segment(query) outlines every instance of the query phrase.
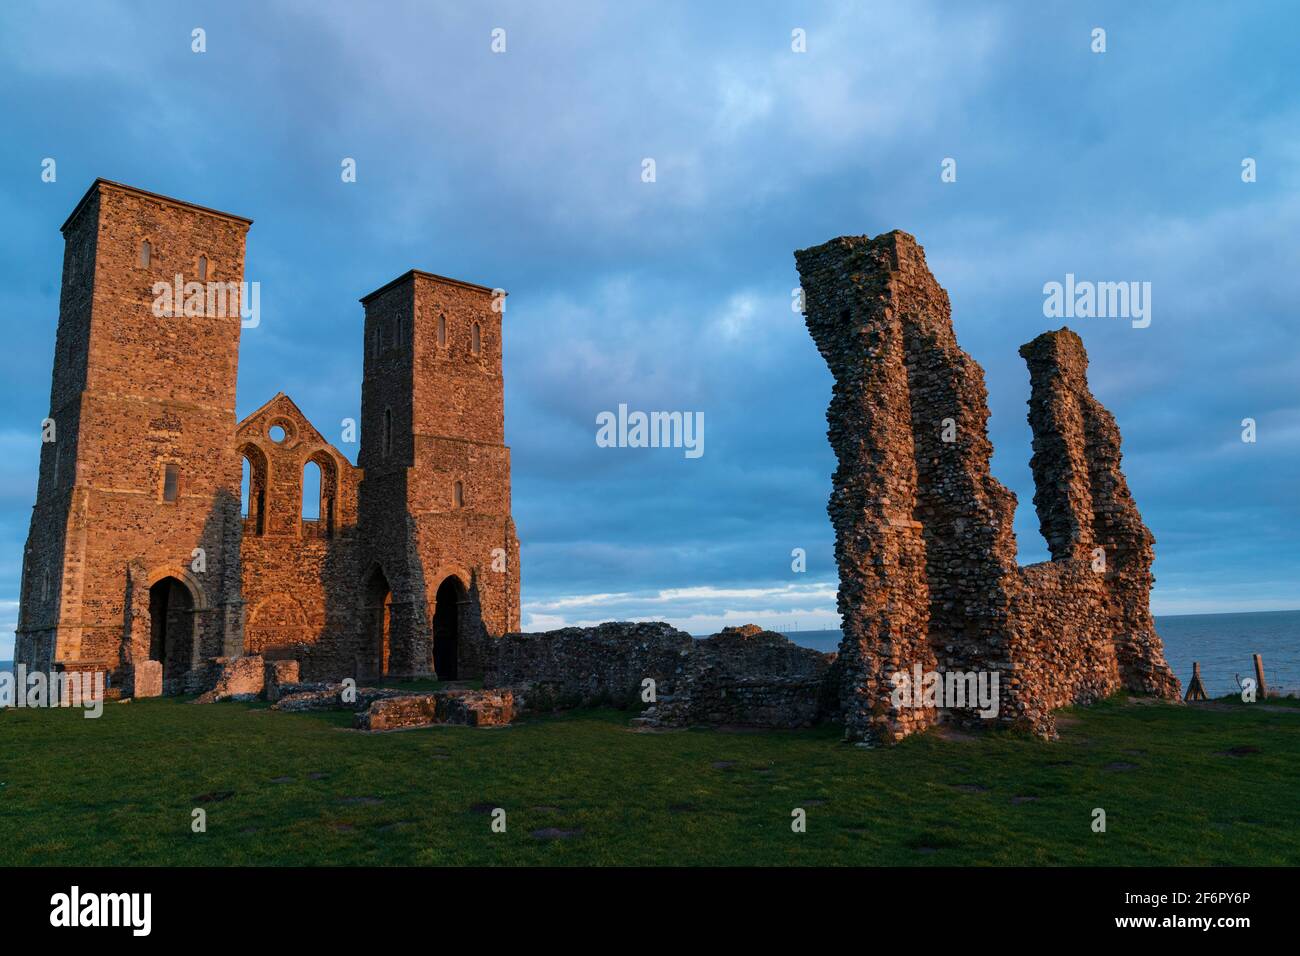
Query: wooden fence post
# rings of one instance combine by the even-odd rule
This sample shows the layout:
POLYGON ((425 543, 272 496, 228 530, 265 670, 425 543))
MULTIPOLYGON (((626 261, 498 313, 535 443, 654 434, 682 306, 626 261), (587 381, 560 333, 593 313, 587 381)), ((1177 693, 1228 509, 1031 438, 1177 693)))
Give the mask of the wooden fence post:
POLYGON ((1193 674, 1185 695, 1185 701, 1196 700, 1207 700, 1209 699, 1202 682, 1200 671, 1199 662, 1193 662, 1193 674))
POLYGON ((1256 682, 1259 699, 1267 698, 1268 694, 1264 673, 1261 654, 1257 653, 1253 655, 1253 660, 1256 678, 1256 682))

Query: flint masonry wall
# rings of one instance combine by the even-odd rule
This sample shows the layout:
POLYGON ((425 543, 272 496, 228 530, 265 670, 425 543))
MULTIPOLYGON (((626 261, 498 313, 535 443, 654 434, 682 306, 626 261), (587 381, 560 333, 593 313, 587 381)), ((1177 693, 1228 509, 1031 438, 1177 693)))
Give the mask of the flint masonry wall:
POLYGON ((1087 392, 1082 344, 1069 330, 1046 334, 1025 347, 1034 389, 1029 419, 1034 430, 1036 501, 1054 561, 1019 569, 1012 527, 1016 497, 991 476, 987 400, 981 368, 956 345, 947 295, 930 274, 921 247, 904 232, 875 237, 843 237, 795 254, 804 292, 806 323, 835 380, 828 414, 828 436, 838 459, 828 511, 835 527, 844 636, 839 655, 841 715, 851 739, 894 741, 946 717, 976 720, 974 710, 896 706, 893 675, 911 670, 997 672, 999 679, 999 719, 1053 737, 1052 707, 1094 701, 1120 688, 1172 697, 1178 693, 1148 613, 1152 536, 1142 524, 1119 470, 1119 436, 1113 420, 1087 392), (1093 570, 1093 544, 1106 553, 1105 570, 1093 570))
POLYGON ((1091 396, 1086 377, 1088 359, 1080 337, 1065 328, 1042 334, 1019 350, 1029 366, 1031 381, 1029 421, 1034 435, 1034 454, 1030 462, 1036 485, 1034 502, 1053 561, 1049 566, 1090 572, 1076 588, 1100 588, 1099 607, 1107 619, 1121 683, 1132 691, 1166 697, 1178 697, 1180 687, 1165 661, 1150 609, 1154 537, 1142 520, 1121 469, 1120 433, 1113 415, 1091 396))
POLYGON ((633 704, 640 701, 643 679, 654 679, 658 703, 642 713, 647 721, 668 726, 699 724, 730 724, 786 728, 807 726, 826 716, 824 693, 833 656, 798 646, 783 636, 751 625, 729 629, 699 640, 662 622, 634 623, 617 622, 586 628, 566 628, 549 632, 508 634, 494 645, 495 658, 485 678, 486 687, 521 687, 525 708, 603 704, 633 704))
POLYGON ((243 420, 235 432, 240 453, 250 462, 250 514, 245 518, 241 549, 243 594, 246 603, 244 653, 298 661, 304 680, 334 680, 356 674, 363 654, 360 574, 356 558, 357 487, 362 473, 325 439, 287 396, 280 394, 243 420), (304 519, 304 471, 310 461, 319 469, 320 485, 315 519, 304 519))

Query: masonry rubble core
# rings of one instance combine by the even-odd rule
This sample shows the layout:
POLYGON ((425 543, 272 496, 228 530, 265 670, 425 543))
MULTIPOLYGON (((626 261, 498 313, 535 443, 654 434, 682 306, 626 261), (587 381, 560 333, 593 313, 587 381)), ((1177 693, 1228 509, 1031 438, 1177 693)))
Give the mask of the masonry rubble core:
POLYGON ((242 284, 248 219, 99 179, 68 218, 49 419, 23 569, 15 659, 30 671, 104 672, 115 695, 197 694, 199 702, 265 696, 280 710, 353 709, 363 730, 446 724, 508 724, 517 714, 583 704, 651 705, 634 721, 642 730, 702 723, 791 728, 836 719, 854 741, 893 742, 943 719, 980 724, 976 708, 903 707, 893 703, 894 674, 912 670, 999 673, 998 720, 1053 737, 1053 709, 1126 690, 1176 699, 1180 687, 1166 664, 1149 609, 1153 541, 1125 485, 1115 420, 1088 392, 1084 346, 1068 328, 1043 334, 1020 350, 1030 368, 1035 503, 1053 560, 1023 568, 1015 562, 1014 496, 991 476, 983 370, 956 345, 948 302, 912 236, 845 237, 796 253, 810 333, 835 378, 827 433, 839 460, 828 510, 835 530, 844 636, 838 655, 820 654, 751 625, 699 640, 662 623, 613 623, 527 635, 519 632, 519 545, 511 515, 510 454, 504 440, 501 301, 492 289, 412 269, 365 297, 359 463, 354 467, 282 392, 238 423, 234 406, 241 317, 157 315, 153 285, 175 279, 242 284), (483 678, 485 689, 451 688, 428 693, 343 685, 342 681, 435 676, 447 680, 483 678), (303 517, 304 468, 320 472, 317 516, 303 517))
POLYGON ((928 270, 923 251, 911 235, 896 231, 876 237, 844 237, 794 253, 804 292, 806 324, 834 379, 827 434, 838 459, 828 510, 836 533, 843 637, 836 665, 841 716, 848 739, 891 743, 945 718, 978 723, 974 709, 903 708, 892 703, 893 675, 919 664, 926 671, 998 671, 999 720, 1054 738, 1054 708, 1092 702, 1122 689, 1176 700, 1180 686, 1165 661, 1149 608, 1154 539, 1142 521, 1120 468, 1120 435, 1113 417, 1087 390, 1087 356, 1078 335, 1067 329, 1044 333, 1020 349, 1030 369, 1035 504, 1052 561, 1018 567, 1013 526, 1016 497, 991 476, 984 371, 956 343, 948 297, 928 270))

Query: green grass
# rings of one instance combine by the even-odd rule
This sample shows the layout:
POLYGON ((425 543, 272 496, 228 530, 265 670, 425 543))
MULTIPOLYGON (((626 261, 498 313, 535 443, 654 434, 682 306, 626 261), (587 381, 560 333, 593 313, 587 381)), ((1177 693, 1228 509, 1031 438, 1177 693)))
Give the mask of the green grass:
POLYGON ((1048 743, 1006 732, 960 742, 926 734, 889 749, 868 750, 842 744, 834 726, 796 733, 630 732, 624 711, 579 711, 495 729, 446 727, 373 735, 351 731, 349 714, 281 714, 256 704, 193 705, 173 698, 107 705, 98 721, 71 710, 0 711, 0 864, 128 865, 133 864, 807 864, 898 865, 991 864, 1296 864, 1300 858, 1300 711, 1219 704, 1207 709, 1111 700, 1093 708, 1067 711, 1060 742, 1048 743), (191 833, 191 812, 200 805, 207 811, 207 833, 191 833), (491 807, 507 810, 507 832, 491 832, 491 807), (566 839, 544 840, 532 833, 547 828, 581 832, 566 839), (807 811, 807 833, 791 832, 791 810, 807 811), (1091 832, 1095 807, 1107 811, 1107 833, 1091 832), (1259 748, 1236 758, 1219 753, 1235 746, 1259 748))

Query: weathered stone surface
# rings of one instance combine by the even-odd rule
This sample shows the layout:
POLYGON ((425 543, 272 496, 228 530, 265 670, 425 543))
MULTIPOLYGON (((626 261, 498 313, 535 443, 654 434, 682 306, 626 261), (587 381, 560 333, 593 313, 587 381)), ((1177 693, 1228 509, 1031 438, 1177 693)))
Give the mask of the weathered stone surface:
POLYGON ((515 714, 514 697, 510 690, 453 690, 375 700, 366 711, 357 713, 356 726, 364 730, 378 731, 446 724, 473 726, 500 726, 510 723, 515 714))
POLYGON ((483 681, 487 687, 501 687, 527 683, 533 685, 527 699, 533 708, 548 706, 543 697, 550 696, 553 705, 629 704, 638 698, 644 678, 654 678, 662 692, 670 693, 684 674, 695 643, 693 637, 662 622, 637 623, 615 622, 588 628, 565 628, 547 632, 507 634, 495 646, 495 657, 483 681))
POLYGON ((65 249, 49 420, 23 568, 14 659, 34 670, 105 668, 116 686, 129 685, 136 664, 160 662, 164 694, 214 692, 226 661, 245 655, 299 662, 303 678, 332 681, 402 675, 478 676, 492 639, 519 626, 519 550, 510 510, 510 456, 504 441, 501 292, 413 269, 365 297, 359 466, 355 466, 281 393, 237 423, 235 397, 240 335, 245 239, 252 220, 97 179, 64 225, 65 249), (320 468, 319 518, 303 518, 303 472, 309 466, 320 468), (170 314, 159 311, 159 289, 183 289, 170 314), (250 490, 245 515, 241 513, 241 459, 249 464, 250 490))
POLYGON ((136 662, 132 670, 132 683, 131 696, 144 698, 161 696, 163 692, 163 670, 161 661, 144 660, 136 662))
POLYGON ((1030 368, 1032 390, 1028 417, 1035 436, 1031 463, 1036 485, 1035 504, 1054 563, 1105 561, 1100 573, 1106 584, 1108 625, 1123 685, 1132 691, 1168 698, 1179 697, 1179 682, 1168 667, 1149 607, 1149 594, 1153 584, 1154 537, 1143 522, 1121 469, 1120 434, 1114 416, 1090 395, 1086 375, 1088 360, 1081 339, 1067 328, 1042 334, 1019 350, 1030 368))
POLYGON ((556 707, 608 704, 640 706, 644 680, 654 680, 656 702, 642 714, 644 721, 669 727, 696 724, 732 724, 768 727, 799 727, 813 723, 825 713, 825 692, 833 656, 794 645, 783 636, 749 625, 698 640, 661 622, 645 623, 605 623, 592 628, 569 628, 540 633, 506 635, 497 645, 498 659, 484 679, 487 687, 513 687, 520 710, 544 710, 556 707))
POLYGON ((262 694, 265 686, 266 662, 259 656, 249 656, 227 661, 222 667, 213 688, 196 698, 195 703, 205 703, 233 699, 255 699, 262 694))
POLYGON ((1037 505, 1054 561, 1023 569, 1017 566, 1013 522, 1016 498, 991 476, 987 402, 982 370, 955 342, 947 295, 928 271, 922 249, 911 236, 897 231, 877 237, 843 237, 795 254, 804 292, 806 325, 836 380, 828 413, 828 436, 839 460, 828 509, 835 530, 844 636, 838 659, 840 707, 848 738, 890 742, 947 717, 974 721, 973 709, 896 706, 893 675, 908 671, 996 673, 999 677, 999 720, 1054 737, 1052 708, 1095 700, 1122 687, 1169 697, 1177 693, 1149 616, 1151 543, 1119 471, 1119 435, 1113 419, 1087 392, 1082 344, 1068 329, 1041 336, 1023 350, 1031 371, 1037 505), (1093 570, 1093 546, 1106 549, 1105 570, 1093 570))
POLYGON ((321 685, 288 685, 282 688, 280 696, 270 709, 279 711, 296 712, 323 710, 366 710, 376 700, 419 695, 415 692, 388 688, 357 687, 353 695, 347 695, 342 683, 321 685))
POLYGON ((295 660, 265 660, 264 697, 271 702, 278 701, 282 695, 285 687, 297 686, 299 678, 299 663, 295 660))

